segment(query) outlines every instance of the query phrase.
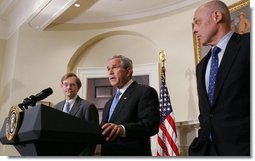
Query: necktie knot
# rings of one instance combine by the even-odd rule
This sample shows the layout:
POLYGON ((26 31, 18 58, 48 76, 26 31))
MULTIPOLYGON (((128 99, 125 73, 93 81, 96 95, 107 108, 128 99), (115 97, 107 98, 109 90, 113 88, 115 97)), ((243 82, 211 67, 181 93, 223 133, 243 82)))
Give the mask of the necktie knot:
POLYGON ((115 93, 115 98, 118 99, 119 99, 119 97, 121 94, 120 90, 117 90, 116 95, 115 93))
POLYGON ((215 46, 212 50, 212 54, 213 56, 218 54, 221 50, 219 47, 215 46))

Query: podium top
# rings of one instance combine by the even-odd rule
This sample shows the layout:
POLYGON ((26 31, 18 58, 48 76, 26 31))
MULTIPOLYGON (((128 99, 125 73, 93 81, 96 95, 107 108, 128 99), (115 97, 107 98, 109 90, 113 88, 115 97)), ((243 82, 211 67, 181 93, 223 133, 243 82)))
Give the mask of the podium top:
POLYGON ((13 141, 8 141, 5 135, 5 131, 6 129, 5 125, 6 123, 6 119, 2 127, 0 137, 0 141, 4 144, 18 144, 30 142, 54 142, 87 143, 101 143, 105 140, 101 133, 101 129, 99 125, 85 120, 82 120, 78 118, 42 104, 40 104, 21 112, 21 121, 19 130, 16 137, 13 141))

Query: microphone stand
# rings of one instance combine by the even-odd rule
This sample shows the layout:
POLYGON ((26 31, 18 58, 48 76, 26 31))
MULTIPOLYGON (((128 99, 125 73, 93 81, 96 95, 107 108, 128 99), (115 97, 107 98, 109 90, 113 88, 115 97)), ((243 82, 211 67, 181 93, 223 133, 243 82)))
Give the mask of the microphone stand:
POLYGON ((25 110, 28 109, 28 106, 35 106, 35 105, 37 101, 37 100, 36 96, 32 95, 29 97, 24 99, 22 103, 18 104, 18 105, 23 112, 25 110))

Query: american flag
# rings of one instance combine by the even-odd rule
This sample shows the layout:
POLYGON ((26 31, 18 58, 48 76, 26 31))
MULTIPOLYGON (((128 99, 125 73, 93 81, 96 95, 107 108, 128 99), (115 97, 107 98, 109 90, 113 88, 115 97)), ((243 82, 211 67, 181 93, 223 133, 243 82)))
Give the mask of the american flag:
POLYGON ((165 67, 163 66, 161 70, 161 76, 160 95, 160 110, 159 108, 160 114, 160 123, 158 135, 157 139, 158 143, 157 148, 157 156, 178 156, 179 154, 177 144, 177 135, 176 131, 175 120, 173 110, 171 104, 169 95, 165 80, 165 67))

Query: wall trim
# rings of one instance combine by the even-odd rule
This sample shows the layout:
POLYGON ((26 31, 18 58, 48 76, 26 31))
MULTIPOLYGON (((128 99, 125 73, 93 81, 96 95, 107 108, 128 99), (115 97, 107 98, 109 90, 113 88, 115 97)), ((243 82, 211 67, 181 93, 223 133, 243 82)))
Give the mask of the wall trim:
MULTIPOLYGON (((79 94, 81 97, 86 99, 87 98, 87 94, 86 90, 87 88, 87 80, 90 78, 107 78, 107 72, 106 67, 78 67, 77 70, 77 74, 80 79, 81 79, 82 85, 81 90, 80 88, 79 94)), ((158 93, 159 91, 159 63, 147 63, 149 64, 144 64, 134 65, 133 68, 133 76, 145 75, 149 75, 149 82, 150 86, 154 88, 158 93)))

